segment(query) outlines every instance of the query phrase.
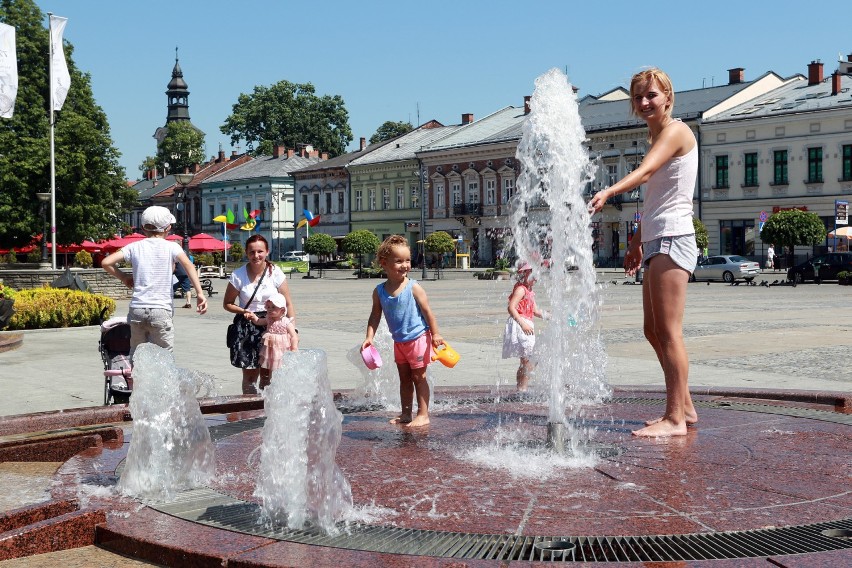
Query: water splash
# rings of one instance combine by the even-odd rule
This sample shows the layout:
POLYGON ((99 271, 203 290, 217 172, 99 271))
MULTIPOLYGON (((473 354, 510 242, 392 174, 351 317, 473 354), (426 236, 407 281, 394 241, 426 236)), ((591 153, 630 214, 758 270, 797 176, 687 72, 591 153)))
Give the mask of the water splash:
POLYGON ((352 507, 351 488, 334 460, 342 434, 342 415, 335 407, 329 382, 325 352, 318 350, 301 350, 286 353, 282 362, 282 367, 274 372, 271 383, 263 392, 266 421, 263 429, 259 473, 254 495, 261 499, 263 520, 274 525, 285 525, 292 529, 299 529, 309 522, 317 525, 332 536, 340 531, 335 525, 352 507))
POLYGON ((170 500, 175 492, 204 485, 213 478, 215 471, 214 447, 196 398, 210 395, 213 387, 213 378, 197 371, 176 368, 171 351, 146 342, 137 348, 134 355, 134 391, 129 404, 133 422, 133 433, 124 468, 118 486, 121 493, 149 502, 170 500))
MULTIPOLYGON (((593 178, 594 166, 590 161, 575 95, 565 75, 557 69, 552 69, 536 79, 529 112, 516 154, 521 165, 511 222, 515 252, 518 258, 532 265, 538 294, 546 296, 552 313, 550 324, 538 335, 535 356, 537 382, 547 391, 549 423, 564 423, 569 428, 581 418, 583 407, 601 402, 611 392, 605 381, 606 356, 600 333, 600 315, 601 297, 597 289, 589 215, 583 194, 586 184, 593 178)), ((578 450, 579 438, 577 431, 567 433, 572 450, 578 450)))

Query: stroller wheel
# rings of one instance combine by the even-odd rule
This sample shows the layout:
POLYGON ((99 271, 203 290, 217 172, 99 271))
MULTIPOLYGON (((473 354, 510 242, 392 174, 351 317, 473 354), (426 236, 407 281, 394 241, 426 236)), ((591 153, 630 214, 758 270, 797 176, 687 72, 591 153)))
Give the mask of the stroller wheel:
POLYGON ((106 380, 105 383, 104 401, 104 405, 109 405, 110 403, 110 385, 111 387, 110 381, 106 380))

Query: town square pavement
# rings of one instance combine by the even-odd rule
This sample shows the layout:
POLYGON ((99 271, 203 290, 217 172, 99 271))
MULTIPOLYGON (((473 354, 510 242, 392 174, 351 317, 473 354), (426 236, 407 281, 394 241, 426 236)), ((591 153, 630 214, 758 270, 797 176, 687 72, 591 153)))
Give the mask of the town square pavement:
MULTIPOLYGON (((758 286, 694 283, 689 286, 684 331, 691 362, 690 386, 772 389, 805 389, 848 392, 852 383, 852 288, 835 284, 787 286, 758 286)), ((98 350, 99 328, 95 326, 84 328, 26 331, 21 348, 0 354, 0 416, 99 405, 103 402, 103 366, 98 350)), ((454 369, 434 365, 435 386, 504 385, 508 388, 513 384, 518 360, 501 360, 501 336, 506 317, 506 301, 512 282, 478 280, 468 273, 455 272, 442 279, 422 282, 444 337, 462 356, 454 369)), ((363 340, 372 289, 379 280, 328 278, 296 278, 288 280, 296 307, 302 348, 320 348, 327 353, 332 389, 353 389, 363 383, 362 374, 346 355, 363 340)), ((597 276, 603 296, 602 332, 607 354, 606 375, 611 385, 664 385, 662 372, 642 333, 641 286, 633 284, 620 273, 600 271, 597 276)), ((200 317, 175 300, 175 360, 179 367, 199 370, 214 377, 218 395, 240 394, 241 372, 229 364, 224 332, 233 315, 221 309, 226 280, 216 279, 208 313, 200 317)), ((781 273, 765 272, 756 281, 771 283, 782 278, 781 273)), ((127 313, 127 300, 118 302, 117 314, 127 313)))

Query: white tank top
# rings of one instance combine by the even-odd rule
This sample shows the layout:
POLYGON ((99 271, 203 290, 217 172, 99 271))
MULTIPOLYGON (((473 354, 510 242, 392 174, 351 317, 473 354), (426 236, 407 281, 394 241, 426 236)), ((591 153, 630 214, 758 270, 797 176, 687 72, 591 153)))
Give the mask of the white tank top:
POLYGON ((693 214, 693 198, 698 166, 698 147, 697 142, 688 153, 682 156, 672 158, 653 174, 648 181, 641 232, 643 242, 654 240, 662 237, 695 234, 692 222, 693 214))

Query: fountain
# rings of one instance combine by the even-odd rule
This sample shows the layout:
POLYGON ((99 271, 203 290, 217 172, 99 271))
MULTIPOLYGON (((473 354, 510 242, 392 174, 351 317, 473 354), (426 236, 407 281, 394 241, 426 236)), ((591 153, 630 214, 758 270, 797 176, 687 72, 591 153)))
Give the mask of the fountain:
POLYGON ((213 378, 197 371, 176 368, 171 351, 146 342, 137 348, 134 355, 134 391, 129 404, 134 421, 133 437, 118 487, 121 492, 148 502, 168 500, 178 491, 204 485, 213 478, 215 471, 215 453, 208 429, 200 410, 197 397, 211 395, 213 378))
POLYGON ((545 386, 548 403, 548 444, 557 452, 578 453, 590 433, 580 426, 584 408, 600 403, 611 394, 605 380, 606 355, 600 334, 600 296, 597 290, 589 216, 583 196, 584 189, 595 172, 584 143, 586 137, 581 122, 576 98, 566 76, 556 68, 538 77, 517 153, 522 168, 517 184, 516 205, 511 218, 514 249, 518 258, 531 263, 538 288, 543 289, 551 310, 551 322, 537 338, 536 375, 545 386))

